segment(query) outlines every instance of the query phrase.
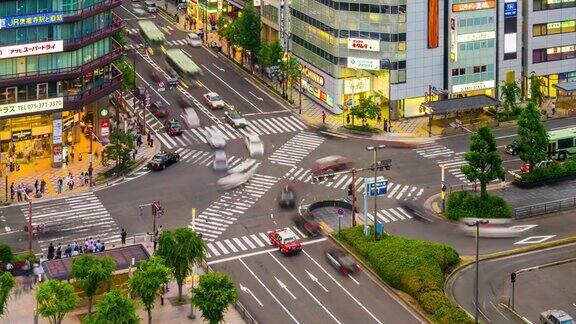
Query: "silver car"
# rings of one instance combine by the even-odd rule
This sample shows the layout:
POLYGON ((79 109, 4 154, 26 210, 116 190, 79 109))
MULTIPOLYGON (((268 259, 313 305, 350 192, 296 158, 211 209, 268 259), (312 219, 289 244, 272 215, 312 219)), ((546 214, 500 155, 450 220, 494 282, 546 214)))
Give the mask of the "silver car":
POLYGON ((191 107, 186 107, 185 109, 184 107, 185 117, 185 121, 189 128, 196 128, 200 126, 200 121, 198 116, 195 110, 191 107))
POLYGON ((225 147, 226 145, 226 141, 224 136, 220 131, 208 128, 206 128, 205 133, 205 137, 208 144, 213 148, 220 149, 225 147))
POLYGON ((187 42, 190 46, 195 47, 201 47, 202 45, 202 40, 197 33, 189 33, 187 37, 187 42))
POLYGON ((225 152, 221 150, 219 150, 214 152, 213 163, 213 169, 217 171, 224 171, 228 169, 228 160, 225 152))
POLYGON ((251 133, 249 133, 245 135, 245 144, 248 150, 251 157, 258 158, 263 156, 264 152, 264 146, 262 142, 262 141, 258 135, 251 133))

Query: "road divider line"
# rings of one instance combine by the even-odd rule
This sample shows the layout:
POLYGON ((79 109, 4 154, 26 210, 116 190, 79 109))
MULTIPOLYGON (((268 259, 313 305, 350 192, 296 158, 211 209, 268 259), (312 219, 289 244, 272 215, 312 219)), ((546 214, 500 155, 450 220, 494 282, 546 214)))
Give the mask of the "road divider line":
POLYGON ((293 314, 288 311, 288 310, 278 299, 269 289, 256 275, 246 264, 242 259, 238 259, 242 264, 250 273, 260 284, 281 307, 292 319, 294 322, 299 324, 300 322, 295 318, 293 314))
POLYGON ((289 275, 292 279, 296 281, 307 294, 315 300, 317 304, 321 306, 330 316, 334 321, 341 324, 341 322, 315 297, 298 279, 271 253, 268 253, 289 275))
POLYGON ((365 311, 378 323, 382 324, 382 322, 377 318, 359 301, 347 290, 331 275, 315 260, 305 251, 301 251, 314 263, 331 279, 351 298, 365 311))

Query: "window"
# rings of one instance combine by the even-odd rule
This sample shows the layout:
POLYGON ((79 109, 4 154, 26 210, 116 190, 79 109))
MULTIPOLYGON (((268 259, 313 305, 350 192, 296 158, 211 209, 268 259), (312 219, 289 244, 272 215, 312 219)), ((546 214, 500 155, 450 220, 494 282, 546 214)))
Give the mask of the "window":
POLYGON ((567 138, 565 139, 559 139, 558 142, 558 149, 563 149, 570 148, 574 146, 574 142, 573 138, 567 138))
POLYGON ((458 69, 452 69, 452 76, 458 76, 458 69))
POLYGON ((48 98, 48 83, 42 83, 37 85, 37 99, 39 100, 48 98))
POLYGON ((17 100, 16 93, 17 95, 17 87, 8 87, 10 88, 6 88, 6 90, 4 94, 5 103, 15 103, 17 100))
POLYGON ((532 32, 533 37, 548 35, 558 34, 563 33, 570 33, 576 31, 576 20, 565 20, 567 21, 549 22, 551 23, 535 24, 534 23, 532 32))
POLYGON ((460 68, 459 71, 459 75, 463 75, 466 74, 466 69, 464 68, 460 68))

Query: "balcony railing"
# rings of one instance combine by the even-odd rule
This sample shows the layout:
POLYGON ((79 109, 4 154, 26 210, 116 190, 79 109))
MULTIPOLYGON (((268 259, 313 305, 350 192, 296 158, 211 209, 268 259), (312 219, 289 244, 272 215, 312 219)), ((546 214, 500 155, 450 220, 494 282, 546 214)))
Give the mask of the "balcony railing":
POLYGON ((0 87, 23 85, 21 84, 44 82, 63 80, 76 78, 96 69, 106 65, 121 57, 123 53, 122 47, 118 46, 114 46, 111 52, 84 65, 77 67, 57 69, 36 71, 35 73, 23 75, 17 73, 12 75, 5 75, 1 76, 0 87))
POLYGON ((113 68, 112 73, 113 77, 107 80, 103 83, 88 90, 84 92, 74 95, 64 96, 64 109, 77 109, 82 107, 103 97, 108 95, 113 92, 120 89, 122 85, 123 76, 121 72, 114 67, 113 68))
POLYGON ((123 27, 123 23, 122 19, 115 15, 113 15, 112 20, 112 24, 93 33, 85 37, 81 37, 65 40, 64 45, 64 51, 72 51, 78 49, 87 45, 98 41, 105 38, 113 35, 117 32, 123 27))
POLYGON ((84 8, 72 11, 68 11, 64 12, 65 16, 64 17, 64 23, 72 22, 80 20, 85 18, 91 16, 95 15, 121 5, 123 0, 105 0, 100 2, 96 3, 91 6, 85 7, 84 8))

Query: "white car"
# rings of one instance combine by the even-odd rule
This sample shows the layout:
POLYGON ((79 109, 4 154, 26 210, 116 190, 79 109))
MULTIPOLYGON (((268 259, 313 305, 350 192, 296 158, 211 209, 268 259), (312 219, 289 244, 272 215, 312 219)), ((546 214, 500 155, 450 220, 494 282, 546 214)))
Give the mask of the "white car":
POLYGON ((216 93, 214 92, 210 92, 208 93, 203 95, 204 98, 206 103, 211 109, 215 109, 224 108, 225 104, 221 97, 216 93))
POLYGON ((225 118, 224 116, 225 121, 231 125, 236 128, 245 128, 248 126, 248 122, 246 120, 239 111, 238 111, 234 109, 230 109, 230 110, 225 111, 225 118))
POLYGON ((213 169, 216 171, 224 171, 228 169, 228 160, 225 152, 221 150, 219 150, 214 152, 213 161, 213 169))
POLYGON ((253 159, 247 159, 232 168, 231 168, 227 171, 229 174, 236 173, 243 173, 249 170, 257 164, 257 160, 253 159))
POLYGON ((226 145, 226 141, 224 136, 220 131, 208 128, 205 131, 205 137, 208 144, 213 148, 220 149, 220 148, 224 148, 226 145))
POLYGON ((184 110, 184 115, 186 123, 187 124, 189 128, 196 128, 200 126, 200 121, 198 116, 195 110, 191 107, 185 107, 184 110))
POLYGON ((245 138, 245 144, 251 157, 256 157, 254 158, 262 157, 264 153, 264 146, 262 141, 258 135, 253 133, 250 133, 245 135, 244 140, 245 138))
POLYGON ((195 47, 201 47, 202 45, 202 40, 197 33, 189 33, 187 37, 187 42, 190 46, 195 47))
POLYGON ((260 164, 256 164, 249 169, 245 172, 239 173, 233 173, 226 176, 218 180, 217 183, 219 185, 225 190, 233 189, 249 181, 251 177, 255 174, 260 164))

